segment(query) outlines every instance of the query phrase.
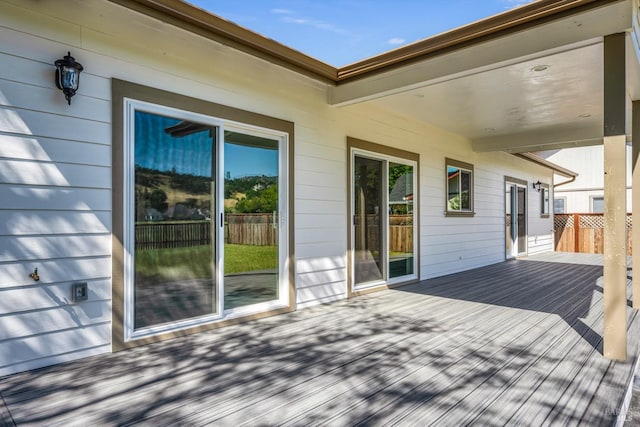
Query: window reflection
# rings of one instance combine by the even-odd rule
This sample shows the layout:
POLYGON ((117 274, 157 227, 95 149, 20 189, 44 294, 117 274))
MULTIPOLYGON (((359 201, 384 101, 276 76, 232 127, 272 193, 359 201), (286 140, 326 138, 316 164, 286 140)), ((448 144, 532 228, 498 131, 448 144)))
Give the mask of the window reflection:
POLYGON ((230 309, 278 299, 279 266, 279 189, 278 185, 279 179, 279 141, 238 132, 226 131, 225 135, 224 154, 225 173, 224 188, 225 227, 224 282, 224 309, 230 309))
POLYGON ((389 162, 389 260, 389 274, 391 278, 404 276, 413 274, 414 270, 414 238, 413 234, 414 226, 414 212, 413 166, 389 162))
POLYGON ((216 129, 208 126, 136 110, 135 115, 135 314, 134 328, 138 328, 216 313, 215 275, 213 268, 215 227, 211 227, 213 206, 212 168, 216 129))

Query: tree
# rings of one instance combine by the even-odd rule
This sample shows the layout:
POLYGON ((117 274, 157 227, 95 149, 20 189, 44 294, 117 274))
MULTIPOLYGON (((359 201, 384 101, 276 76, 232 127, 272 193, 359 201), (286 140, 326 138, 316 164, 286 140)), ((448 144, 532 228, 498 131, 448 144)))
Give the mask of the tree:
POLYGON ((252 191, 247 194, 247 197, 239 201, 238 202, 235 207, 235 211, 239 213, 267 213, 279 210, 278 209, 278 189, 276 185, 273 185, 263 190, 257 191, 252 191))
POLYGON ((168 208, 167 198, 167 194, 163 190, 159 189, 154 189, 149 196, 149 206, 161 212, 165 212, 168 208))

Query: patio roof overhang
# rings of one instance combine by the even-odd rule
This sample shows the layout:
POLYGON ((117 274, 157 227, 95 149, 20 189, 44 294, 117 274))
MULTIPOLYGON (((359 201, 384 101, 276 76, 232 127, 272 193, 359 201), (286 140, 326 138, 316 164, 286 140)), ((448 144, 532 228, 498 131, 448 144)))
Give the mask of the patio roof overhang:
MULTIPOLYGON (((604 135, 604 38, 610 34, 626 33, 626 85, 629 101, 640 99, 640 68, 638 59, 637 2, 630 0, 593 2, 533 2, 539 7, 564 4, 583 5, 537 19, 533 19, 539 9, 530 9, 530 20, 521 17, 522 23, 489 35, 479 34, 474 42, 460 43, 457 49, 448 48, 419 60, 414 59, 401 66, 397 64, 390 69, 374 71, 353 80, 339 83, 330 90, 330 103, 336 106, 345 106, 368 101, 395 113, 405 115, 467 137, 472 141, 474 152, 503 151, 514 153, 602 144, 604 135)), ((631 124, 628 118, 626 129, 627 141, 631 141, 631 124)), ((631 102, 627 102, 627 118, 631 117, 631 102)))
MULTIPOLYGON (((467 137, 471 140, 475 151, 503 151, 514 153, 602 144, 604 115, 603 46, 605 36, 618 33, 627 34, 627 88, 629 100, 640 100, 640 72, 638 32, 638 0, 540 0, 470 24, 340 68, 332 66, 180 0, 110 0, 119 4, 325 82, 329 85, 328 103, 337 107, 370 102, 397 114, 405 115, 467 137)), ((631 140, 631 125, 629 119, 626 128, 627 141, 631 140)))

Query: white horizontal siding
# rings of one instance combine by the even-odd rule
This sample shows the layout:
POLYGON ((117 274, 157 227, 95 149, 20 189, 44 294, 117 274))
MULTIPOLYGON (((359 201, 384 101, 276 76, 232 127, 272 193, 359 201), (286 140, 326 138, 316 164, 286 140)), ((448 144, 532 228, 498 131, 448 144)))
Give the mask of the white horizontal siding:
MULTIPOLYGON (((0 289, 0 313, 5 316, 11 313, 19 313, 37 310, 52 309, 63 309, 72 303, 71 298, 72 281, 67 281, 60 283, 38 283, 17 287, 0 289)), ((101 280, 86 280, 88 289, 88 302, 99 301, 109 301, 111 298, 111 285, 109 277, 101 280)), ((103 304, 103 309, 108 311, 108 304, 103 304)), ((77 306, 84 306, 84 302, 77 306)), ((85 281, 83 278, 77 281, 85 281)))
POLYGON ((25 364, 24 361, 36 361, 40 359, 51 359, 58 355, 63 355, 76 352, 81 352, 95 348, 100 348, 102 352, 110 350, 108 344, 110 340, 111 330, 110 322, 91 325, 44 334, 5 341, 0 346, 0 374, 11 373, 16 368, 11 366, 16 363, 16 354, 21 354, 21 363, 30 366, 37 366, 37 363, 25 364))
POLYGON ((320 213, 316 214, 296 215, 296 226, 298 229, 315 228, 327 229, 333 227, 338 226, 342 223, 345 223, 345 229, 347 220, 344 214, 336 213, 320 213))
POLYGON ((17 286, 23 286, 35 283, 28 275, 37 267, 41 284, 84 280, 88 280, 94 278, 107 278, 111 276, 111 261, 110 256, 80 258, 56 258, 53 253, 49 258, 0 264, 2 268, 2 273, 0 276, 0 289, 10 289, 17 286))
POLYGON ((111 188, 100 189, 92 188, 46 187, 0 184, 0 198, 5 209, 29 211, 35 210, 40 211, 110 211, 111 207, 111 188))
POLYGON ((295 177, 296 185, 316 186, 320 186, 334 189, 338 191, 346 192, 346 163, 344 173, 328 173, 328 171, 310 171, 300 170, 296 164, 296 173, 295 177))
POLYGON ((109 145, 111 140, 111 127, 110 123, 92 121, 85 119, 35 111, 15 109, 2 106, 0 110, 0 132, 18 134, 24 136, 44 137, 109 145))
POLYGON ((60 235, 48 236, 44 235, 32 236, 0 236, 0 262, 40 260, 54 258, 108 257, 111 253, 111 234, 91 234, 89 235, 60 235))
POLYGON ((58 331, 88 326, 101 323, 103 324, 111 321, 111 314, 110 310, 105 310, 105 304, 101 301, 90 301, 79 305, 74 305, 70 304, 62 307, 58 306, 49 309, 20 313, 10 317, 0 317, 0 343, 7 340, 32 336, 41 335, 58 331))
POLYGON ((344 298, 346 297, 346 289, 343 281, 338 281, 336 282, 327 282, 317 286, 301 288, 297 291, 298 297, 297 295, 298 304, 307 306, 328 300, 332 300, 344 298))
MULTIPOLYGON (((50 39, 27 34, 25 29, 0 28, 0 61, 3 65, 0 75, 0 215, 0 375, 33 368, 111 350, 111 124, 110 81, 84 72, 80 81, 82 88, 70 107, 53 84, 52 52, 67 52, 58 42, 65 39, 63 27, 44 19, 42 32, 58 28, 50 39), (89 301, 76 303, 71 300, 72 283, 88 282, 89 301), (36 282, 28 276, 37 268, 40 279, 36 282)), ((0 22, 6 26, 11 16, 20 21, 18 8, 2 4, 0 22)))
POLYGON ((57 163, 35 162, 23 160, 0 160, 0 182, 4 182, 14 184, 23 184, 37 186, 77 187, 94 188, 111 188, 111 175, 110 168, 97 166, 57 163))
POLYGON ((66 234, 89 233, 106 233, 111 231, 111 213, 94 211, 90 212, 78 211, 52 211, 4 210, 0 209, 0 235, 21 235, 44 234, 66 234))
POLYGON ((3 143, 0 146, 0 157, 24 160, 40 161, 63 162, 73 164, 77 164, 110 167, 111 163, 111 147, 105 145, 55 139, 40 137, 28 137, 4 134, 0 134, 0 139, 3 143))

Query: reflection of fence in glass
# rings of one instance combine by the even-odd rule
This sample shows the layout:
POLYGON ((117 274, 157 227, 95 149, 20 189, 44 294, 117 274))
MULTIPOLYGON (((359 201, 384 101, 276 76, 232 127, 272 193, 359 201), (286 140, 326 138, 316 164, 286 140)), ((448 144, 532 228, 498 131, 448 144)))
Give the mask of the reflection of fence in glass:
MULTIPOLYGON (((413 252, 413 214, 407 215, 389 215, 389 250, 393 252, 413 252)), ((367 231, 368 247, 378 247, 379 235, 379 215, 373 214, 367 215, 367 231)), ((361 229, 360 220, 360 216, 356 214, 354 222, 354 228, 355 236, 360 236, 361 229)), ((355 238, 355 250, 363 249, 361 239, 355 238)))
MULTIPOLYGON (((136 222, 135 233, 136 249, 153 249, 176 248, 211 244, 211 221, 199 221, 145 222, 136 222)), ((260 246, 276 246, 278 241, 278 219, 276 213, 251 213, 249 214, 225 214, 225 243, 234 244, 260 246)))
POLYGON ((261 246, 275 246, 278 242, 278 220, 277 213, 272 213, 225 214, 226 221, 225 230, 225 243, 261 246))
MULTIPOLYGON (((559 252, 572 252, 600 254, 604 253, 604 216, 600 213, 591 213, 587 214, 554 214, 554 228, 555 250, 559 252)), ((627 214, 626 226, 627 236, 627 254, 632 255, 631 237, 632 225, 632 218, 631 214, 627 214)))

